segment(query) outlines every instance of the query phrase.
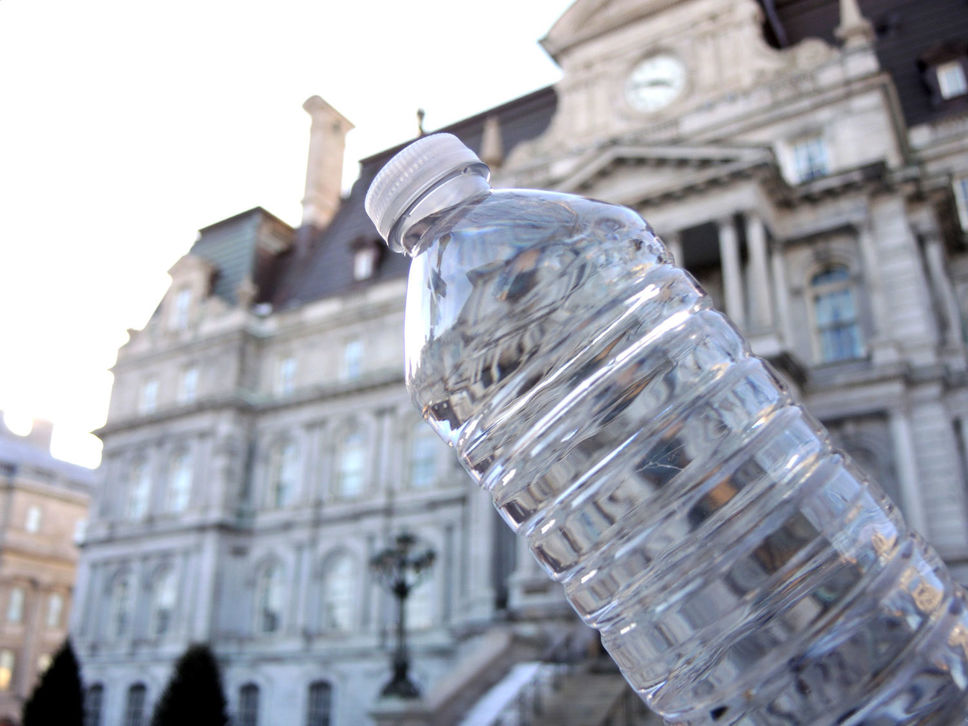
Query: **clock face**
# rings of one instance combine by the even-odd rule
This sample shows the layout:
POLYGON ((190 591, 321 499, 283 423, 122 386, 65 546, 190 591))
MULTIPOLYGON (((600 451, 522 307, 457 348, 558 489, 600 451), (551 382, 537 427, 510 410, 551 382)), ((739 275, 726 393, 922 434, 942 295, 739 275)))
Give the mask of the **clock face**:
POLYGON ((670 54, 658 54, 641 61, 631 72, 625 85, 626 100, 636 109, 645 112, 655 111, 664 107, 677 98, 684 89, 686 78, 686 69, 680 60, 670 54))

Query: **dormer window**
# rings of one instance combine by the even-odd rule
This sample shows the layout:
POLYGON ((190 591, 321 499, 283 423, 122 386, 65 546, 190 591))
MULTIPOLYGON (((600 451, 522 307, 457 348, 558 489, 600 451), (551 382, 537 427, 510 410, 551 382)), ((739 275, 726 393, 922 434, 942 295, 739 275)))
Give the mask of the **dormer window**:
POLYGON ((937 66, 936 71, 937 78, 940 95, 945 100, 968 94, 968 81, 966 78, 965 68, 963 64, 960 60, 951 60, 937 66))
POLYGON ((372 278, 375 273, 380 254, 380 248, 377 243, 370 240, 358 240, 353 247, 353 277, 355 281, 360 281, 372 278))
POLYGON ((933 106, 939 107, 953 101, 957 104, 968 95, 968 45, 963 41, 952 41, 948 40, 931 48, 918 57, 918 64, 923 80, 931 93, 933 106))

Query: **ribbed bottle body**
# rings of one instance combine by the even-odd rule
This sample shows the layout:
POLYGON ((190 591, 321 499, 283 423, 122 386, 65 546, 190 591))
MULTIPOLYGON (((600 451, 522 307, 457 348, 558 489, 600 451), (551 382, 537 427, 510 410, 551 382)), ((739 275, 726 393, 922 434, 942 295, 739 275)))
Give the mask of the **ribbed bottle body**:
POLYGON ((433 219, 412 265, 407 307, 408 386, 424 415, 456 449, 465 468, 490 494, 506 522, 517 531, 584 620, 602 632, 603 642, 633 687, 669 722, 688 724, 956 723, 963 710, 968 674, 968 627, 963 594, 930 548, 908 531, 893 505, 842 454, 832 450, 823 428, 799 407, 687 273, 673 266, 661 244, 637 215, 621 207, 551 193, 497 192, 433 219))

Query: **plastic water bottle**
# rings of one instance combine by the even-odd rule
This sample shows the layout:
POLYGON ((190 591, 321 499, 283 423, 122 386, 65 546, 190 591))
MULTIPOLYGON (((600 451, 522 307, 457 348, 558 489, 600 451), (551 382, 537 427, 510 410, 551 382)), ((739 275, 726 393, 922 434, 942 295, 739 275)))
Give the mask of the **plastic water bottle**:
POLYGON ((487 167, 454 136, 442 134, 420 139, 393 158, 375 179, 367 195, 366 210, 392 249, 412 255, 406 310, 406 382, 425 419, 454 447, 468 473, 488 491, 505 521, 520 535, 584 621, 595 628, 628 681, 652 708, 672 724, 955 724, 964 719, 968 676, 968 622, 964 596, 935 552, 910 530, 882 491, 830 444, 823 427, 799 406, 687 272, 677 268, 646 222, 630 209, 554 192, 490 189, 487 167))

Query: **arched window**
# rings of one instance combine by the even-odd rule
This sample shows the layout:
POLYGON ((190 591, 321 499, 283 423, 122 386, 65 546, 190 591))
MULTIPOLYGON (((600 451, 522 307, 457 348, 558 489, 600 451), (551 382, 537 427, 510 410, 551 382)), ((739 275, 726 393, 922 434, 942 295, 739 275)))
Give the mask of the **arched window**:
POLYGON ((177 583, 173 569, 169 567, 163 570, 155 579, 152 592, 151 625, 151 633, 155 636, 162 636, 170 631, 177 597, 177 583))
POLYGON ((145 685, 140 682, 129 687, 126 698, 124 715, 123 726, 145 726, 146 722, 145 713, 147 689, 145 685))
POLYGON ((240 687, 237 718, 238 726, 258 726, 259 706, 259 687, 253 683, 248 683, 240 687))
POLYGON ((277 564, 270 564, 263 569, 258 579, 255 596, 256 614, 255 631, 262 633, 275 633, 281 628, 284 597, 282 568, 277 564))
POLYGON ((342 439, 340 448, 338 452, 339 462, 336 485, 336 497, 343 499, 348 499, 357 497, 363 493, 366 462, 366 440, 362 432, 357 429, 345 435, 342 439))
POLYGON ((109 630, 109 636, 119 638, 128 634, 132 604, 132 593, 128 575, 119 575, 113 583, 110 594, 108 626, 109 630))
POLYGON ((821 362, 829 362, 859 358, 862 354, 862 344, 858 321, 858 315, 849 268, 842 264, 831 264, 814 274, 810 280, 810 287, 818 357, 821 362))
POLYGON ((316 681, 309 685, 306 726, 331 726, 332 697, 332 685, 325 681, 316 681))
POLYGON ((282 508, 288 506, 291 502, 298 485, 299 459, 297 449, 294 443, 290 441, 278 443, 272 447, 269 465, 269 487, 268 506, 275 508, 282 508))
POLYGON ((350 556, 344 553, 331 558, 324 574, 322 604, 322 627, 327 630, 345 632, 352 629, 358 606, 356 595, 357 587, 357 578, 350 556))
POLYGON ((437 458, 440 442, 433 430, 421 420, 413 430, 410 464, 410 483, 412 488, 421 489, 430 487, 435 483, 437 458))
POLYGON ((133 463, 129 472, 127 508, 127 515, 129 519, 136 520, 143 518, 147 512, 150 495, 150 471, 146 459, 140 458, 133 463))
POLYGON ((84 695, 83 712, 83 726, 101 726, 101 716, 104 693, 104 686, 99 683, 90 686, 86 691, 84 695))
POLYGON ((170 462, 167 503, 169 512, 174 513, 182 512, 187 508, 190 498, 192 486, 192 460, 188 452, 180 451, 173 455, 170 462))

